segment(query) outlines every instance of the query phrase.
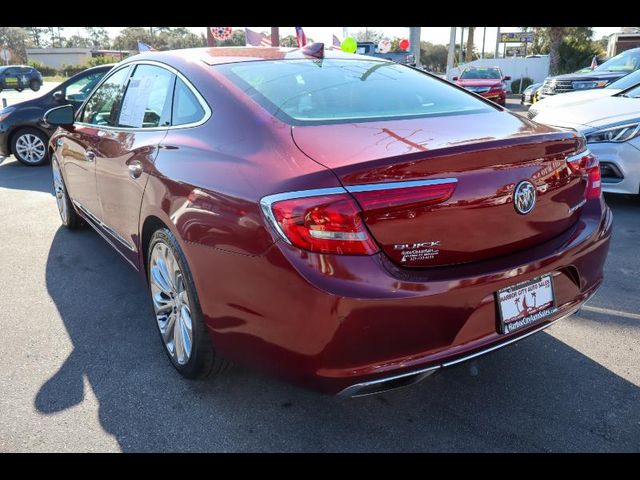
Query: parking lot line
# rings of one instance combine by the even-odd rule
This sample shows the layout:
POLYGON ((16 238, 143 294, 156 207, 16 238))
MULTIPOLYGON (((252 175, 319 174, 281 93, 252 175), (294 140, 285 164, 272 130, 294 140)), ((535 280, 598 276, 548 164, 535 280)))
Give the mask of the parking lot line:
POLYGON ((582 310, 616 316, 640 320, 640 314, 638 314, 616 310, 605 308, 590 306, 587 305, 582 307, 582 310))

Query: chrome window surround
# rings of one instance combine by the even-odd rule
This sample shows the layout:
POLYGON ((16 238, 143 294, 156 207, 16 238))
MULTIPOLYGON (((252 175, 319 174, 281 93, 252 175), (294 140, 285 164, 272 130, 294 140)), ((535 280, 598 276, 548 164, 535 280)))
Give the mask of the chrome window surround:
MULTIPOLYGON (((79 112, 84 112, 85 106, 105 81, 118 71, 124 68, 140 65, 150 65, 162 68, 172 73, 183 81, 195 96, 205 113, 201 120, 187 124, 153 127, 147 128, 116 127, 91 124, 83 122, 74 122, 75 125, 85 126, 114 131, 135 132, 159 131, 195 127, 206 123, 211 117, 213 113, 211 108, 202 95, 184 75, 176 69, 164 63, 150 60, 139 60, 125 63, 116 69, 109 71, 92 92, 80 108, 79 112)), ((131 79, 131 74, 127 80, 131 79)), ((126 95, 126 89, 123 94, 126 95)))
POLYGON ((280 227, 271 208, 272 204, 283 200, 349 193, 354 193, 372 191, 381 191, 394 189, 436 185, 459 182, 456 178, 445 178, 438 179, 411 181, 394 182, 338 187, 316 189, 286 192, 265 196, 260 201, 261 208, 265 216, 273 227, 288 244, 292 244, 280 227))

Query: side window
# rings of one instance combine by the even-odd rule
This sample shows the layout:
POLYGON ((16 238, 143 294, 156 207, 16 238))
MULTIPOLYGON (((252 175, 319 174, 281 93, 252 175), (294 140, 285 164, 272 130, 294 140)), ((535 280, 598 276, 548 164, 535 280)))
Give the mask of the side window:
POLYGON ((86 75, 67 85, 65 89, 65 99, 69 101, 82 102, 85 100, 88 95, 107 72, 103 71, 86 75))
POLYGON ((171 104, 175 78, 174 74, 163 68, 151 65, 142 64, 137 66, 126 91, 123 101, 118 125, 122 127, 135 128, 149 128, 171 126, 171 104))
POLYGON ((172 121, 172 125, 183 125, 197 122, 203 118, 205 114, 205 112, 195 95, 183 81, 177 78, 173 102, 172 121))
POLYGON ((124 88, 124 82, 128 77, 130 70, 130 66, 119 70, 112 75, 95 91, 86 104, 79 121, 86 123, 103 126, 115 126, 118 109, 121 102, 124 88))

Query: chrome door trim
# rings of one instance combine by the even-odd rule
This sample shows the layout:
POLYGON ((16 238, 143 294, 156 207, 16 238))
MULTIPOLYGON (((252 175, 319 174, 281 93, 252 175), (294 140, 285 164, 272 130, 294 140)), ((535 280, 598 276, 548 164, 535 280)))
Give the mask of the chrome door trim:
POLYGON ((135 252, 134 247, 129 244, 126 240, 111 227, 105 223, 81 204, 74 199, 73 202, 88 218, 91 221, 96 225, 108 232, 115 239, 130 251, 135 252))
POLYGON ((345 186, 346 190, 353 193, 362 192, 374 191, 416 187, 438 185, 450 183, 458 183, 458 178, 439 178, 429 180, 407 181, 393 182, 373 184, 355 185, 351 186, 349 185, 345 186))
MULTIPOLYGON (((183 81, 195 96, 205 113, 201 120, 187 124, 172 126, 161 126, 149 128, 116 127, 90 124, 83 122, 75 121, 74 125, 101 129, 119 132, 146 132, 170 130, 184 128, 189 128, 199 126, 207 122, 213 114, 212 109, 201 94, 183 74, 173 67, 167 64, 158 61, 146 60, 132 61, 126 63, 116 70, 109 71, 108 73, 93 90, 91 95, 85 101, 78 112, 83 112, 86 104, 105 81, 118 71, 124 68, 145 64, 159 67, 171 72, 183 81)), ((127 81, 132 77, 130 73, 127 81)), ((126 88, 123 95, 126 95, 126 88)))

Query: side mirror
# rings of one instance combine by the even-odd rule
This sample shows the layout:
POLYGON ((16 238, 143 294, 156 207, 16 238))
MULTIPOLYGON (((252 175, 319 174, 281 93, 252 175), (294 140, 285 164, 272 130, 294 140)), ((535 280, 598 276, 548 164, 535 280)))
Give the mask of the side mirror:
POLYGON ((452 81, 456 81, 460 78, 458 76, 454 76, 453 78, 452 76, 452 81))
POLYGON ((73 125, 74 121, 74 109, 72 105, 65 105, 53 108, 47 111, 44 116, 44 121, 50 125, 61 126, 69 126, 73 125))
POLYGON ((503 79, 503 81, 507 81, 511 80, 511 76, 504 76, 503 79))
POLYGON ((59 90, 53 93, 53 100, 57 102, 57 103, 61 103, 65 99, 63 91, 59 90))

